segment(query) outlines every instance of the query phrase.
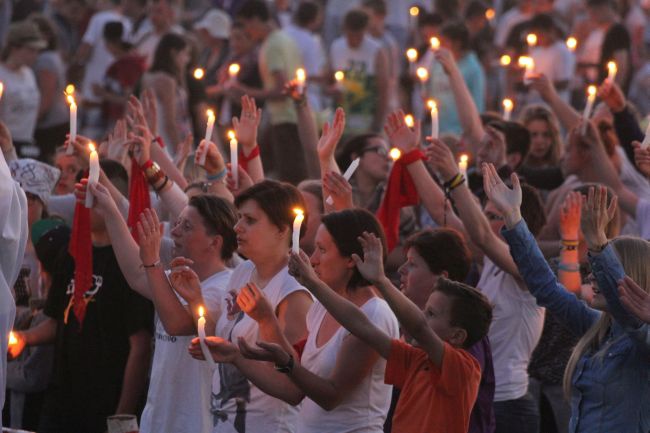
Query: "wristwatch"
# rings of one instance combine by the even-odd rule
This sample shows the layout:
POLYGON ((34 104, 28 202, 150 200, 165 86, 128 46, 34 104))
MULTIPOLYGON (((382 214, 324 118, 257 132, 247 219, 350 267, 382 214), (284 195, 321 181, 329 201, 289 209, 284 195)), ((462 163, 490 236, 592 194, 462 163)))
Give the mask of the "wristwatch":
POLYGON ((275 364, 275 370, 281 373, 283 373, 287 374, 292 372, 294 365, 294 359, 292 355, 290 355, 290 359, 289 360, 286 364, 281 366, 282 365, 275 364))

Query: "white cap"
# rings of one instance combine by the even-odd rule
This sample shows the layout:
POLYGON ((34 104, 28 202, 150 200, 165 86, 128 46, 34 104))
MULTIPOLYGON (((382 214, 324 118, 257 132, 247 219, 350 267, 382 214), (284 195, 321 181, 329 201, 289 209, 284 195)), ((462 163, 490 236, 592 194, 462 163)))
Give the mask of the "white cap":
POLYGON ((48 203, 51 193, 55 186, 60 176, 60 170, 54 167, 36 160, 24 158, 11 161, 8 163, 12 176, 21 186, 24 191, 36 195, 44 204, 48 203))
POLYGON ((212 37, 222 39, 228 39, 230 38, 232 22, 228 14, 227 14, 221 10, 216 9, 212 9, 199 21, 194 26, 195 30, 205 29, 212 37))

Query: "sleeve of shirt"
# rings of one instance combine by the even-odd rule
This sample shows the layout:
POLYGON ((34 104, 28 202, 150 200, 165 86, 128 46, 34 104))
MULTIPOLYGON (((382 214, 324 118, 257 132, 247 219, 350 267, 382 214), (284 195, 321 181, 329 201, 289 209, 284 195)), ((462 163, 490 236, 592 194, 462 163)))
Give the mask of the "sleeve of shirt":
POLYGON ((478 390, 481 374, 479 363, 474 357, 464 350, 455 348, 445 342, 445 346, 440 379, 440 385, 448 395, 460 395, 468 392, 475 396, 478 390))
POLYGON ((386 384, 394 385, 399 388, 403 388, 405 382, 409 371, 414 362, 417 362, 417 359, 427 355, 421 350, 417 349, 410 345, 397 339, 393 339, 391 342, 390 354, 387 360, 384 380, 386 384))
POLYGON ((83 36, 82 42, 93 46, 97 43, 98 39, 102 36, 100 32, 100 26, 101 24, 96 13, 91 19, 88 26, 86 31, 83 36))
POLYGON ((557 280, 540 250, 536 240, 530 232, 523 218, 514 228, 502 230, 503 237, 509 245, 511 255, 529 291, 536 299, 538 304, 548 309, 577 335, 583 335, 599 317, 600 313, 588 307, 573 294, 566 290, 557 280))

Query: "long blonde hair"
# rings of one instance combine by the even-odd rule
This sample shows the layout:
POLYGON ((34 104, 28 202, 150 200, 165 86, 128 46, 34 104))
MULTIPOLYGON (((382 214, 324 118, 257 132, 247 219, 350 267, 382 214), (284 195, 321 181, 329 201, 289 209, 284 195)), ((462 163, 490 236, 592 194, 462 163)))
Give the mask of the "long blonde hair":
MULTIPOLYGON (((536 120, 542 121, 546 123, 550 133, 551 145, 543 159, 543 163, 552 166, 557 165, 562 157, 563 149, 562 140, 560 136, 560 129, 558 120, 554 113, 546 107, 541 105, 527 105, 519 117, 520 122, 528 129, 530 123, 536 120)), ((530 164, 532 157, 529 152, 524 161, 524 164, 530 164)))
MULTIPOLYGON (((650 242, 636 237, 622 236, 610 241, 620 261, 626 274, 636 282, 645 292, 650 292, 650 274, 647 260, 650 258, 650 242)), ((603 312, 598 320, 582 337, 577 343, 567 364, 564 375, 563 384, 565 395, 569 398, 571 391, 573 374, 578 362, 583 355, 588 352, 596 353, 596 356, 602 357, 607 351, 610 345, 601 347, 606 338, 607 334, 612 323, 611 313, 603 312)))

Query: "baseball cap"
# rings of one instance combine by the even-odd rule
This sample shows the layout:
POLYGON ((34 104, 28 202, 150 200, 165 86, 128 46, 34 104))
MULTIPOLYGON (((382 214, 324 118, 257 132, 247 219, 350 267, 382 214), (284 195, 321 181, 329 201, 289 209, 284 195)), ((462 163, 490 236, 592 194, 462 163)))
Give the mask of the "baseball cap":
POLYGON ((222 39, 227 39, 230 37, 232 22, 230 17, 223 11, 216 9, 212 9, 199 21, 194 26, 195 30, 205 29, 212 37, 222 39))

